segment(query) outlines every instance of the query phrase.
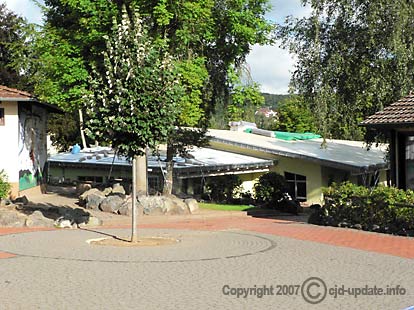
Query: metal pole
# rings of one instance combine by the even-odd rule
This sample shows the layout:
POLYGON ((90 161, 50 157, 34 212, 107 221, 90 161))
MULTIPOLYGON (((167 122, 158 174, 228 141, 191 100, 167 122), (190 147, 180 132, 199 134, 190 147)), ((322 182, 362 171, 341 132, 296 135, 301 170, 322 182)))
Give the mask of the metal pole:
POLYGON ((132 225, 131 238, 131 242, 137 242, 137 213, 137 189, 136 191, 137 178, 136 163, 137 165, 136 155, 133 159, 132 166, 132 177, 133 175, 132 182, 132 225))

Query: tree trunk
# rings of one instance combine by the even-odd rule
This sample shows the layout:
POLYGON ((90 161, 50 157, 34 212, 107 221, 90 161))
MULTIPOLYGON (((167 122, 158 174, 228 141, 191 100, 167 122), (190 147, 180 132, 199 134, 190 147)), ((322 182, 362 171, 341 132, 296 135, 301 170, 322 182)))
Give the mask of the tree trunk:
POLYGON ((137 183, 137 159, 138 155, 133 158, 132 167, 132 217, 131 238, 131 242, 137 242, 138 238, 137 233, 137 210, 137 191, 136 187, 137 183))
POLYGON ((169 144, 167 147, 166 169, 166 173, 164 181, 163 194, 164 195, 170 195, 172 194, 173 184, 173 168, 174 164, 173 160, 174 152, 173 148, 169 144))
POLYGON ((142 156, 136 156, 133 158, 132 177, 133 175, 132 182, 132 221, 131 238, 131 242, 137 242, 138 238, 137 226, 138 208, 138 194, 143 194, 147 195, 147 158, 146 153, 142 156))
POLYGON ((83 114, 81 109, 78 110, 79 113, 80 131, 82 143, 83 148, 87 148, 85 136, 84 131, 84 126, 83 114))

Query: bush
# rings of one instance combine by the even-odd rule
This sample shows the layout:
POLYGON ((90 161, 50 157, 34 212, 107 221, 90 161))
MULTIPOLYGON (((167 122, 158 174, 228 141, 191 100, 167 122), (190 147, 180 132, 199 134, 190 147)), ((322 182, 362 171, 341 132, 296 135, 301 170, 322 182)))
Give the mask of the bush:
POLYGON ((331 187, 323 189, 324 197, 324 206, 316 209, 309 219, 310 223, 333 226, 350 227, 367 230, 383 232, 404 235, 414 235, 414 192, 410 190, 405 191, 397 188, 380 186, 371 190, 362 186, 358 186, 349 182, 338 184, 334 183, 331 187))
POLYGON ((11 188, 10 184, 7 181, 7 177, 4 171, 5 170, 0 170, 0 199, 2 198, 6 198, 9 194, 9 192, 11 188))
POLYGON ((287 186, 285 178, 281 175, 275 172, 268 172, 270 173, 263 174, 255 185, 254 188, 256 200, 258 204, 264 204, 264 206, 268 206, 275 205, 283 197, 283 193, 286 192, 287 186))
POLYGON ((237 175, 224 175, 222 176, 212 177, 208 179, 207 184, 207 188, 209 191, 209 197, 211 201, 218 202, 224 202, 229 203, 233 202, 235 196, 240 194, 241 186, 242 183, 240 179, 237 175))

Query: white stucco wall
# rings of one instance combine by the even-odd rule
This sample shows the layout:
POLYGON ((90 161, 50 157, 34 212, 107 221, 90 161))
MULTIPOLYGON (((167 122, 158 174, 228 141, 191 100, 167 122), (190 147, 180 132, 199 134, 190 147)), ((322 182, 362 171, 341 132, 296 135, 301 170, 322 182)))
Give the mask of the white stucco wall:
POLYGON ((18 154, 18 132, 19 128, 18 113, 18 106, 16 102, 0 102, 0 108, 5 108, 5 125, 0 127, 0 170, 3 169, 7 173, 9 182, 13 183, 18 185, 19 179, 18 154))

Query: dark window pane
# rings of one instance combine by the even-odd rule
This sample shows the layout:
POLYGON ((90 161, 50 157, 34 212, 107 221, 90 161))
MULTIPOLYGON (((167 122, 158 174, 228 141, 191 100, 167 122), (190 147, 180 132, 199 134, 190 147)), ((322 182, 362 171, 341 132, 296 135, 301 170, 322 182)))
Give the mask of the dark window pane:
POLYGON ((296 180, 306 181, 306 176, 300 175, 297 174, 296 176, 296 180))
POLYGON ((288 180, 295 180, 295 175, 291 173, 287 172, 285 172, 285 179, 288 180))
POLYGON ((306 183, 297 183, 297 197, 302 197, 306 198, 306 183))
POLYGON ((290 196, 295 197, 295 183, 293 182, 287 182, 287 190, 290 196))

